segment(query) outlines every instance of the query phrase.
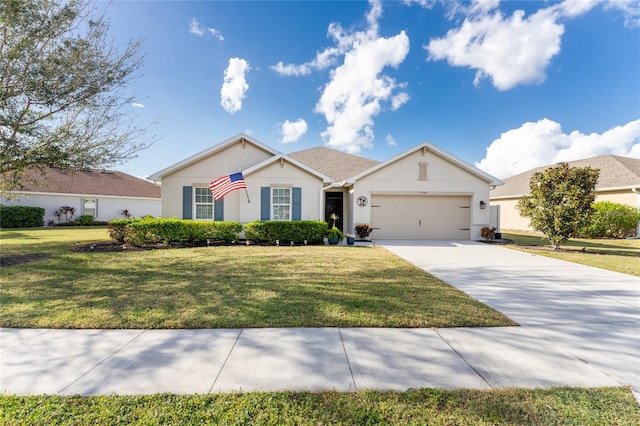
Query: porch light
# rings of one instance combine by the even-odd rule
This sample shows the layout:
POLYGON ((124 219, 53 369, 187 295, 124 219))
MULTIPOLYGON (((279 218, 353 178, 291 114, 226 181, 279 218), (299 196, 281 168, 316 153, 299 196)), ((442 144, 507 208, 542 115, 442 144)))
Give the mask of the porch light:
POLYGON ((480 201, 480 209, 486 209, 487 205, 488 204, 484 201, 480 201))

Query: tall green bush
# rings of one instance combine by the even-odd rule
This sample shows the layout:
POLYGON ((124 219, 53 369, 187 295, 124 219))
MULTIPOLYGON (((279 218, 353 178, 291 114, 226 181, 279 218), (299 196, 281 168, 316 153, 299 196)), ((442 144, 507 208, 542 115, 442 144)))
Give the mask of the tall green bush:
POLYGON ((278 239, 283 244, 289 244, 292 240, 294 244, 304 244, 305 240, 309 244, 317 244, 322 242, 327 230, 327 223, 319 220, 302 220, 300 221, 256 221, 249 223, 244 226, 246 240, 255 241, 253 242, 275 244, 278 239))
POLYGON ((593 203, 592 207, 594 211, 588 224, 580 229, 579 236, 583 238, 624 238, 636 235, 638 223, 640 220, 640 212, 638 209, 628 205, 606 201, 593 203))
POLYGON ((0 205, 0 228, 19 228, 40 227, 44 225, 45 208, 26 206, 6 206, 0 205))
POLYGON ((242 230, 242 224, 235 222, 205 222, 201 221, 157 218, 149 217, 141 219, 117 219, 109 222, 108 229, 111 238, 117 241, 129 243, 135 245, 166 244, 176 243, 180 244, 203 245, 209 240, 216 240, 227 244, 238 239, 238 235, 242 230))

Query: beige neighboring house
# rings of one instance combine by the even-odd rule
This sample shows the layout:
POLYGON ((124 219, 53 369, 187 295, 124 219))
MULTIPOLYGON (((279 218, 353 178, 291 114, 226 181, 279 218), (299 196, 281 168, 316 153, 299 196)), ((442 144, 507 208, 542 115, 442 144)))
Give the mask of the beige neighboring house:
POLYGON ((91 215, 98 221, 107 221, 123 217, 123 210, 128 210, 129 214, 136 217, 145 215, 160 216, 161 210, 160 187, 154 183, 117 171, 91 169, 74 171, 67 171, 55 168, 46 168, 43 172, 32 170, 24 183, 24 189, 7 198, 0 198, 0 204, 41 207, 45 209, 45 226, 50 221, 59 222, 53 213, 64 206, 75 207, 74 219, 84 215, 91 215))
MULTIPOLYGON (((607 155, 567 162, 570 167, 589 167, 600 170, 599 180, 596 189, 596 201, 609 201, 628 205, 640 208, 640 159, 611 155, 607 155)), ((522 196, 529 194, 529 181, 534 173, 548 169, 551 165, 538 168, 504 179, 504 185, 491 190, 491 204, 499 207, 499 219, 500 229, 531 230, 529 226, 529 219, 521 217, 515 206, 522 196)))
POLYGON ((479 240, 481 228, 490 224, 489 193, 491 187, 502 184, 499 180, 427 142, 422 143, 383 162, 376 161, 322 147, 284 154, 244 134, 239 134, 153 174, 148 178, 162 184, 162 216, 198 220, 237 221, 243 224, 257 220, 328 220, 331 214, 336 214, 339 219, 336 225, 346 233, 352 233, 356 224, 369 224, 374 230, 371 239, 438 239, 479 240), (247 189, 233 191, 218 201, 214 201, 208 186, 213 179, 239 172, 243 173, 247 189))

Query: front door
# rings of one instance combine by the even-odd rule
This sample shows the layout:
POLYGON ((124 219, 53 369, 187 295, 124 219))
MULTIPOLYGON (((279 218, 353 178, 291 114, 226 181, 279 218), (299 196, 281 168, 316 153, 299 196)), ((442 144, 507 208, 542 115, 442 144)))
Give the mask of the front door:
POLYGON ((334 225, 343 232, 343 192, 327 192, 325 196, 325 220, 328 224, 329 228, 334 225), (335 219, 333 219, 332 215, 335 215, 335 219))

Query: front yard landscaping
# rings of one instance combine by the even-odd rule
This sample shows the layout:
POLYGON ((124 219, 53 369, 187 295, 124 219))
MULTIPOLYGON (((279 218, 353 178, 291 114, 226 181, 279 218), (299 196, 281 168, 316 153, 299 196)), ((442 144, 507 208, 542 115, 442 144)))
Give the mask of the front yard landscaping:
POLYGON ((109 252, 75 251, 74 246, 92 241, 108 240, 106 229, 53 228, 49 229, 1 231, 2 256, 43 256, 30 262, 3 267, 0 273, 0 327, 50 328, 222 328, 277 327, 441 327, 506 326, 515 324, 503 315, 379 247, 315 246, 300 247, 236 246, 109 252))

